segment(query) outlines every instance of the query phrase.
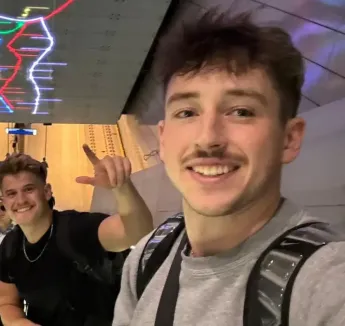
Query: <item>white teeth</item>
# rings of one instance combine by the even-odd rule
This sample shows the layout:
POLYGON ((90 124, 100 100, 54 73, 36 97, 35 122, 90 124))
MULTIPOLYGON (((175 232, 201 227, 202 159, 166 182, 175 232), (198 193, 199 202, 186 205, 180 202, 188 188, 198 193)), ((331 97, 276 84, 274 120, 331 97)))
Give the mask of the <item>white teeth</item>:
POLYGON ((17 212, 22 213, 27 211, 30 210, 30 207, 26 207, 24 208, 18 209, 17 212))
POLYGON ((233 170, 235 170, 236 167, 229 168, 231 167, 227 166, 222 166, 218 165, 216 166, 196 166, 192 168, 195 172, 208 176, 212 176, 221 175, 229 172, 233 170))

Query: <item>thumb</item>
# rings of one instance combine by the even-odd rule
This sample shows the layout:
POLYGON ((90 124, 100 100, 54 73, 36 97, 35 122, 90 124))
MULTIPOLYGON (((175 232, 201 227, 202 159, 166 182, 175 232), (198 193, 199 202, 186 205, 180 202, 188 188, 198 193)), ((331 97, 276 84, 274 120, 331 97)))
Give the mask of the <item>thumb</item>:
POLYGON ((85 184, 94 186, 95 185, 95 181, 94 177, 82 176, 80 176, 76 178, 75 181, 80 184, 85 184))

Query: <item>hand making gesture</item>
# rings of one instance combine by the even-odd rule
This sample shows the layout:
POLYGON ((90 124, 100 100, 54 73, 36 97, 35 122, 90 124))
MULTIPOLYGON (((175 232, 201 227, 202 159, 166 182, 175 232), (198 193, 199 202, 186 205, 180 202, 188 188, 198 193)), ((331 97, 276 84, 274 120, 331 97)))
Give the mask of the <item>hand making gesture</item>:
POLYGON ((94 177, 85 176, 81 176, 76 178, 76 182, 82 184, 86 184, 111 189, 120 187, 128 181, 131 173, 131 163, 126 157, 116 156, 113 157, 107 156, 101 159, 98 158, 88 145, 83 145, 83 149, 87 157, 93 166, 94 170, 94 177))

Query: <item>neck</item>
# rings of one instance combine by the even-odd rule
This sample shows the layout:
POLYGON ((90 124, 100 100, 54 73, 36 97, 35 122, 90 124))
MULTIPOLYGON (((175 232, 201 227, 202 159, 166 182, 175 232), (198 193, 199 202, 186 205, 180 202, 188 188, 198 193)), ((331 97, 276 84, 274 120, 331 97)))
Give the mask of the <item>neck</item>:
POLYGON ((38 242, 51 226, 52 222, 53 214, 54 213, 50 210, 47 212, 38 219, 33 223, 29 225, 20 225, 20 227, 29 243, 34 243, 38 242))
POLYGON ((257 232, 272 218, 279 207, 281 201, 280 192, 274 197, 270 197, 269 200, 259 203, 255 203, 237 213, 229 215, 216 217, 208 217, 201 215, 187 207, 186 203, 184 203, 184 209, 187 233, 191 246, 194 257, 212 256, 232 249, 240 244, 257 232))

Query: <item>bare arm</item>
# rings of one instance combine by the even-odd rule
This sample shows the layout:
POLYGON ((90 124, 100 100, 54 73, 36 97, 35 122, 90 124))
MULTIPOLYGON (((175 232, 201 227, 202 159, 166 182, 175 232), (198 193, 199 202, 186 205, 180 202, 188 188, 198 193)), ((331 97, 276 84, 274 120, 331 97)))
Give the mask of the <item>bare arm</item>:
POLYGON ((151 213, 144 201, 131 181, 129 180, 118 188, 112 189, 117 203, 118 213, 105 219, 100 225, 98 232, 99 238, 100 241, 105 250, 116 252, 122 251, 137 243, 140 239, 153 230, 153 223, 151 213))
POLYGON ((26 319, 20 300, 17 288, 14 284, 5 283, 0 281, 0 314, 2 322, 6 326, 33 326, 37 325, 26 319))

